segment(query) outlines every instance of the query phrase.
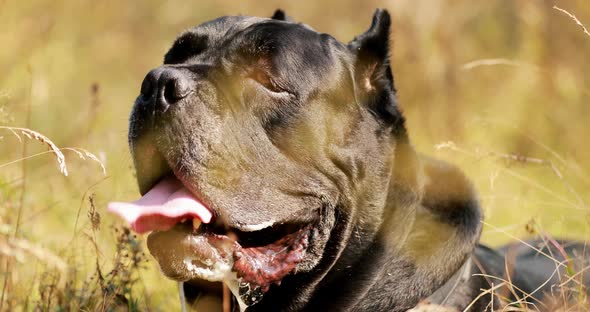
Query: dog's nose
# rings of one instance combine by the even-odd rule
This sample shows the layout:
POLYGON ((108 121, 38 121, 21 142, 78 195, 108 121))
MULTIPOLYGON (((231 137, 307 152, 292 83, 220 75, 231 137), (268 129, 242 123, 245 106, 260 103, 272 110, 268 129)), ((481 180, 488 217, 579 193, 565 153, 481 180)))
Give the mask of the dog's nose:
POLYGON ((178 102, 189 94, 191 90, 189 77, 187 77, 187 74, 178 69, 170 67, 162 67, 150 71, 146 76, 141 87, 141 95, 144 101, 148 102, 152 101, 156 110, 164 112, 172 105, 178 102))

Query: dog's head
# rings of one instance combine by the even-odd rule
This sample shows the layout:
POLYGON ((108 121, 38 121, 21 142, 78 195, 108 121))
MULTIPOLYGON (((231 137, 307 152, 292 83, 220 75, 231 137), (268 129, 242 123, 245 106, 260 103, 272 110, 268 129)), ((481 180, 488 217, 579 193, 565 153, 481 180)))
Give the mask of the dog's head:
MULTIPOLYGON (((137 204, 111 205, 112 209, 126 216, 137 232, 155 231, 148 237, 148 247, 167 276, 180 281, 202 279, 227 282, 244 305, 254 304, 275 288, 288 287, 295 280, 313 284, 321 280, 327 271, 352 265, 375 238, 385 220, 405 215, 420 201, 422 191, 416 157, 408 142, 403 119, 396 102, 393 78, 388 59, 390 15, 378 9, 368 30, 346 45, 303 24, 289 22, 280 11, 273 18, 223 17, 200 25, 181 34, 166 54, 163 65, 149 72, 143 82, 130 119, 129 140, 142 198, 137 204), (185 220, 200 220, 203 225, 195 227, 185 220)), ((410 227, 403 224, 389 230, 388 239, 397 240, 407 236, 410 227)), ((411 224, 411 217, 402 222, 411 224)))

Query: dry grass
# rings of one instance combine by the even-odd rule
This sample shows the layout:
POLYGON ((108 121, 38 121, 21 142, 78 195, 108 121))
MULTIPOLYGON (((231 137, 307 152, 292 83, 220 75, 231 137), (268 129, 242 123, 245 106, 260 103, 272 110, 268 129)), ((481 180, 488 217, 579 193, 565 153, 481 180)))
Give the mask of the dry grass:
MULTIPOLYGON (((451 5, 425 0, 291 2, 207 0, 197 2, 148 0, 139 2, 51 0, 17 1, 0 1, 0 72, 0 287, 4 284, 0 310, 170 310, 179 308, 175 283, 163 278, 154 265, 145 265, 142 239, 120 229, 115 232, 110 224, 119 224, 110 216, 101 214, 110 199, 135 199, 137 190, 126 145, 127 116, 145 73, 159 64, 176 33, 195 24, 225 14, 269 15, 279 6, 293 17, 346 42, 368 26, 373 8, 386 6, 393 14, 393 64, 401 104, 405 112, 413 142, 419 150, 459 165, 475 182, 487 217, 482 241, 494 245, 541 235, 551 245, 551 236, 584 239, 590 238, 590 146, 585 143, 590 127, 589 35, 590 3, 586 0, 556 1, 453 1, 451 5), (100 169, 88 162, 65 162, 72 155, 100 163, 100 169), (41 155, 56 157, 59 171, 55 170, 55 162, 41 155)), ((541 303, 556 311, 578 311, 588 302, 582 289, 569 287, 589 268, 569 268, 569 263, 555 263, 568 269, 555 301, 541 303)), ((484 290, 502 299, 515 291, 507 279, 494 282, 494 289, 484 290)), ((535 310, 534 306, 525 306, 520 302, 505 302, 493 310, 516 311, 535 310)))
POLYGON ((486 274, 476 274, 486 278, 493 286, 489 289, 482 289, 481 294, 463 311, 466 311, 485 295, 490 294, 498 300, 500 306, 493 306, 493 301, 488 308, 492 311, 586 311, 590 305, 589 290, 584 282, 584 275, 590 268, 587 250, 580 251, 586 256, 567 254, 562 245, 547 233, 542 232, 534 222, 528 224, 528 231, 543 239, 543 246, 535 246, 492 225, 484 222, 486 226, 498 231, 533 250, 541 257, 546 257, 554 263, 555 267, 550 277, 533 291, 528 293, 517 287, 511 279, 512 269, 509 263, 509 255, 505 264, 505 278, 486 274), (537 293, 553 279, 556 274, 560 283, 552 285, 550 294, 546 294, 542 301, 532 296, 537 293), (560 256, 567 260, 560 261, 554 254, 545 252, 541 249, 548 246, 555 247, 559 252, 560 256), (561 271, 565 271, 566 275, 562 275, 561 271))
POLYGON ((553 6, 553 8, 565 14, 571 18, 577 25, 581 27, 583 32, 588 36, 590 37, 590 33, 582 22, 580 22, 576 16, 566 10, 563 9, 557 6, 553 6))
POLYGON ((47 137, 39 132, 30 129, 24 128, 4 126, 0 126, 0 130, 5 130, 10 131, 22 144, 22 139, 21 135, 23 135, 27 138, 33 140, 46 144, 50 150, 21 158, 15 160, 0 164, 0 168, 7 166, 35 157, 50 153, 54 154, 57 160, 59 170, 64 176, 68 176, 68 172, 64 154, 63 151, 70 151, 74 153, 83 160, 87 158, 96 162, 99 164, 104 175, 106 175, 106 169, 102 161, 98 159, 98 157, 87 150, 83 148, 75 147, 70 147, 60 148, 47 137))
POLYGON ((145 311, 149 302, 143 293, 142 278, 142 271, 146 270, 148 260, 143 248, 143 242, 126 228, 111 228, 115 238, 113 246, 114 254, 110 259, 110 265, 101 264, 104 257, 97 241, 97 234, 101 229, 101 216, 94 204, 94 194, 88 197, 88 211, 87 215, 89 223, 81 234, 71 241, 68 246, 60 250, 58 254, 24 239, 5 236, 0 237, 0 249, 3 265, 14 259, 13 267, 25 267, 34 268, 31 284, 26 288, 30 295, 24 296, 14 292, 19 291, 18 283, 22 276, 14 273, 5 277, 9 281, 5 289, 7 297, 0 310, 5 311, 25 310, 48 311, 145 311), (89 264, 93 268, 87 271, 89 264), (91 253, 84 255, 91 248, 91 253))
MULTIPOLYGON (((566 253, 563 247, 534 219, 530 219, 522 227, 530 237, 539 237, 543 239, 543 246, 535 246, 506 230, 484 221, 484 227, 495 236, 503 236, 520 243, 535 251, 539 256, 548 258, 555 264, 555 268, 549 279, 542 284, 533 292, 527 293, 517 287, 510 278, 513 270, 507 261, 505 265, 505 277, 493 276, 485 274, 479 274, 489 280, 493 286, 489 289, 482 289, 482 293, 464 310, 467 311, 479 300, 486 295, 490 294, 500 302, 500 306, 489 306, 490 311, 587 311, 590 305, 589 290, 584 283, 583 277, 590 268, 590 259, 581 259, 573 260, 574 256, 566 253), (550 282, 556 274, 560 283, 552 287, 553 291, 541 302, 532 296, 550 282), (549 246, 557 249, 561 257, 568 260, 564 261, 558 260, 554 254, 549 254, 540 249, 549 246), (562 276, 561 272, 565 270, 566 274, 562 276)), ((584 212, 589 211, 583 195, 575 190, 562 171, 568 171, 575 170, 557 154, 552 155, 555 160, 538 158, 522 155, 501 153, 480 148, 471 148, 459 147, 456 143, 449 141, 435 145, 435 150, 449 150, 480 162, 489 162, 501 172, 505 173, 515 178, 523 184, 535 189, 571 208, 584 212), (562 185, 565 191, 558 192, 545 186, 539 181, 518 173, 514 169, 514 165, 525 166, 540 166, 553 175, 562 185), (557 168, 561 166, 562 170, 557 168)), ((497 175, 490 177, 490 185, 496 184, 497 175)), ((586 257, 590 254, 584 250, 586 257)))

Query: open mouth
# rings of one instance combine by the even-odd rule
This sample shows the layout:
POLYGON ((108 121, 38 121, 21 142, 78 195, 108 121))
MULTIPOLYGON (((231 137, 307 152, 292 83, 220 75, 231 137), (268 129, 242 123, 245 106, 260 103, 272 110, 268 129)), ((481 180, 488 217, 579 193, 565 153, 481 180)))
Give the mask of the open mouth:
POLYGON ((186 186, 175 176, 171 174, 162 178, 140 199, 132 203, 120 202, 109 203, 109 210, 122 217, 135 232, 142 233, 152 232, 148 237, 148 249, 158 262, 163 273, 170 278, 180 281, 202 279, 214 282, 225 281, 234 294, 246 305, 252 305, 259 301, 273 284, 279 284, 284 277, 295 271, 297 264, 302 261, 309 246, 313 228, 310 223, 303 224, 275 223, 262 224, 253 231, 245 232, 228 226, 190 192, 186 186))

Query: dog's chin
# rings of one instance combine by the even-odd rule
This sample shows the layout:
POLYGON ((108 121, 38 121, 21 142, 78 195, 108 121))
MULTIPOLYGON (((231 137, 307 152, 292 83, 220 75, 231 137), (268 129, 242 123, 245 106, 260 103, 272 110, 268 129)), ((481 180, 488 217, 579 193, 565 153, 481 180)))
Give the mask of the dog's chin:
POLYGON ((272 285, 280 285, 282 279, 287 275, 295 271, 297 264, 304 260, 309 243, 311 229, 310 225, 298 228, 291 226, 276 226, 255 232, 228 232, 224 234, 217 234, 211 226, 205 225, 195 229, 191 222, 180 223, 166 231, 154 231, 148 237, 147 244, 150 252, 158 262, 163 273, 169 278, 180 281, 203 280, 214 282, 225 282, 236 296, 247 305, 252 305, 259 301, 272 285))
POLYGON ((158 262, 163 274, 172 279, 179 281, 186 281, 196 279, 201 279, 209 281, 221 281, 235 278, 232 274, 232 269, 234 261, 233 256, 234 252, 237 248, 237 243, 225 236, 212 234, 194 233, 190 227, 183 224, 179 224, 168 231, 154 231, 148 236, 147 245, 150 252, 158 262))

